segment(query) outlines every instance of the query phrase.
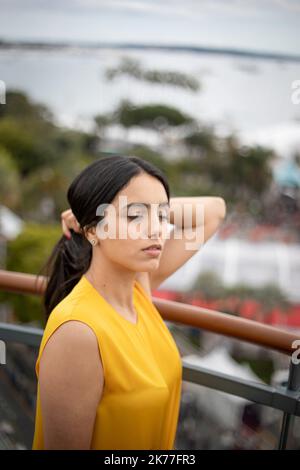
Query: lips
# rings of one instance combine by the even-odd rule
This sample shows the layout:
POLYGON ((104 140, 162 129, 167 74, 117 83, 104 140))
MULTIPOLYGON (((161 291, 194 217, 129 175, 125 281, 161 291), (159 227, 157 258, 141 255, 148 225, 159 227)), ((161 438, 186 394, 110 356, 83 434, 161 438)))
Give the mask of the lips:
POLYGON ((144 249, 143 250, 143 251, 148 250, 154 250, 156 249, 161 250, 162 246, 159 244, 155 244, 151 245, 147 247, 144 249))

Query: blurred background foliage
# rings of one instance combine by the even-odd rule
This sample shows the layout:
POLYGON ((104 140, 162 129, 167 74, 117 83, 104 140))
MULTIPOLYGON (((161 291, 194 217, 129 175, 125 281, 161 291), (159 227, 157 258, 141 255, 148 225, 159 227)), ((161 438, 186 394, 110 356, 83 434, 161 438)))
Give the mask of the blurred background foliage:
MULTIPOLYGON (((263 218, 268 209, 262 204, 254 204, 253 201, 262 200, 272 181, 271 164, 275 156, 272 150, 259 146, 247 147, 240 144, 234 135, 220 138, 212 127, 198 121, 174 107, 167 106, 162 103, 136 105, 125 98, 109 113, 96 115, 90 131, 77 130, 59 126, 48 108, 31 100, 29 96, 18 90, 7 90, 6 105, 0 107, 0 204, 7 206, 26 222, 24 231, 13 241, 8 242, 6 269, 21 272, 38 273, 60 235, 60 213, 69 207, 66 197, 67 188, 75 176, 88 164, 104 155, 123 152, 109 140, 109 129, 114 126, 124 129, 125 135, 133 129, 149 130, 157 134, 163 142, 161 146, 134 144, 125 139, 123 153, 139 156, 151 162, 164 171, 169 180, 172 196, 199 196, 203 195, 220 196, 226 200, 228 214, 235 208, 248 213, 256 220, 263 218), (176 158, 167 157, 165 149, 173 145, 177 150, 176 158)), ((153 84, 157 83, 184 88, 192 93, 201 88, 201 84, 191 77, 180 73, 142 69, 138 62, 124 60, 118 68, 107 70, 107 77, 113 81, 122 75, 128 75, 137 80, 143 80, 153 84)), ((1 293, 1 299, 12 298, 17 317, 24 322, 39 318, 40 314, 39 300, 29 296, 17 296, 1 293)), ((224 288, 209 276, 200 280, 198 284, 207 295, 221 297, 224 288)), ((237 287, 237 295, 242 296, 241 287, 237 287)), ((267 293, 266 298, 273 297, 274 291, 267 293)))
MULTIPOLYGON (((60 224, 42 224, 33 222, 25 223, 23 230, 18 237, 8 242, 7 249, 6 269, 10 271, 14 271, 33 274, 38 274, 41 270, 52 250, 54 245, 61 236, 61 228, 60 224)), ((0 302, 9 303, 13 310, 17 320, 24 323, 34 321, 43 323, 44 318, 41 297, 33 295, 24 295, 0 291, 0 302)))

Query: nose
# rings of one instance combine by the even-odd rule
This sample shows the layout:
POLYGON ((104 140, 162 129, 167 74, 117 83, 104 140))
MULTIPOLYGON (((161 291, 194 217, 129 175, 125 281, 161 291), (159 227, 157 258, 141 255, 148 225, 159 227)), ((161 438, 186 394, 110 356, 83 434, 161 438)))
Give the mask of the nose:
POLYGON ((149 229, 150 233, 149 237, 152 239, 160 239, 162 236, 162 232, 163 228, 162 225, 163 225, 159 215, 155 210, 151 210, 153 211, 150 211, 150 227, 149 229))

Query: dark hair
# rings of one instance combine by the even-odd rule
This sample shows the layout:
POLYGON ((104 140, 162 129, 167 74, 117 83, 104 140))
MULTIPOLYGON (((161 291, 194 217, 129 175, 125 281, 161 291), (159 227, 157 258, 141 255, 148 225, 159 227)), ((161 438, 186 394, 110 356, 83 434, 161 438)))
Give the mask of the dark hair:
MULTIPOLYGON (((118 192, 128 184, 132 177, 145 172, 161 181, 166 191, 169 201, 170 195, 168 182, 163 172, 149 162, 138 157, 117 155, 101 157, 85 168, 73 181, 67 190, 67 198, 72 211, 80 225, 81 229, 94 227, 104 217, 96 214, 97 207, 101 204, 110 204, 118 192)), ((63 234, 56 244, 43 269, 48 280, 44 295, 45 316, 47 320, 52 310, 73 288, 88 269, 92 256, 92 247, 84 233, 77 233, 71 229, 72 236, 69 240, 63 234)))

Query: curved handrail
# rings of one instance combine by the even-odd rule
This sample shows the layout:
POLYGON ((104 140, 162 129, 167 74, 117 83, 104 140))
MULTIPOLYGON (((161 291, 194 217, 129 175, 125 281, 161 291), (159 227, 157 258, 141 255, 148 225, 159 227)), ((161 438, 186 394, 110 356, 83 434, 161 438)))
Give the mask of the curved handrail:
MULTIPOLYGON (((154 304, 159 311, 164 320, 200 328, 212 332, 238 339, 275 350, 285 354, 290 354, 294 351, 293 342, 300 339, 296 334, 254 321, 234 316, 233 315, 184 303, 162 299, 153 296, 152 300, 154 304)), ((42 295, 45 289, 47 280, 46 276, 40 276, 10 271, 0 270, 0 290, 28 294, 42 295)))

